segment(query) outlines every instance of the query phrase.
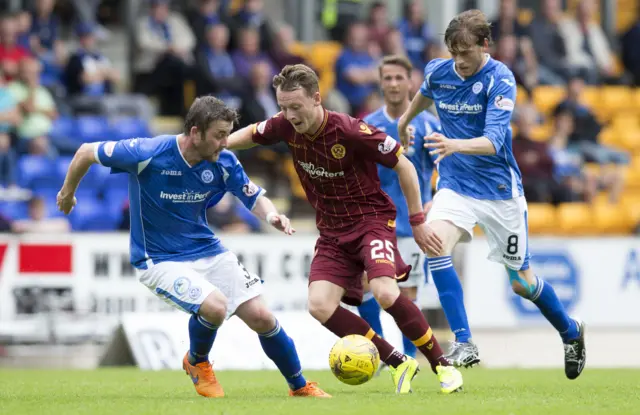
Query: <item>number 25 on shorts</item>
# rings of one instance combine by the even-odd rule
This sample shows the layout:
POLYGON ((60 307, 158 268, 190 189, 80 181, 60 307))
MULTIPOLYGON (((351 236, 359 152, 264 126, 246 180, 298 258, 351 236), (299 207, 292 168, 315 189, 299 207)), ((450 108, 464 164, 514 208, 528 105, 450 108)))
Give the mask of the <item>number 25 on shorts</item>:
POLYGON ((378 239, 370 241, 371 251, 371 258, 377 262, 386 260, 391 262, 391 263, 395 262, 393 242, 387 240, 383 241, 378 239))

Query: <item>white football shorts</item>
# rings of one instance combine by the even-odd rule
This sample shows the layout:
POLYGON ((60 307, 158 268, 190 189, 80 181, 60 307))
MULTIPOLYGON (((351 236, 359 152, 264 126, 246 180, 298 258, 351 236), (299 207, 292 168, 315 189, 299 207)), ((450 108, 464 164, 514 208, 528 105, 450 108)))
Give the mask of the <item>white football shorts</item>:
POLYGON ((412 269, 407 280, 398 283, 398 286, 403 287, 419 287, 425 284, 424 264, 426 257, 415 241, 412 237, 397 237, 397 246, 400 254, 405 263, 412 266, 412 269))
POLYGON ((513 270, 525 270, 529 268, 528 229, 527 203, 524 196, 517 197, 509 200, 481 200, 459 194, 449 189, 441 189, 435 194, 432 207, 428 214, 427 224, 438 220, 449 221, 465 232, 462 241, 470 241, 473 237, 473 229, 477 223, 486 235, 490 248, 488 259, 500 263, 513 270))
POLYGON ((211 292, 218 290, 228 299, 227 318, 231 317, 239 306, 245 302, 261 294, 262 290, 262 284, 259 277, 248 272, 232 252, 227 251, 219 255, 200 259, 194 261, 176 262, 161 262, 146 270, 137 270, 139 281, 152 291, 155 295, 170 305, 182 311, 193 314, 197 314, 202 303, 211 292))

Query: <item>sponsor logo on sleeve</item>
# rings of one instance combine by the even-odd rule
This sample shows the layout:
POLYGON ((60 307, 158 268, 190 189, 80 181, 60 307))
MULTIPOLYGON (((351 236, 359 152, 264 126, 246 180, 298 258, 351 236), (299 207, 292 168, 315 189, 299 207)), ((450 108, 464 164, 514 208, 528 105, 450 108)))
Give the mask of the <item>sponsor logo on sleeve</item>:
POLYGON ((394 140, 391 136, 387 136, 384 141, 378 145, 378 150, 383 154, 388 154, 393 151, 397 143, 395 139, 394 140))
POLYGON ((104 146, 104 151, 107 157, 111 157, 113 154, 116 143, 117 142, 112 141, 108 141, 104 146))
POLYGON ((359 128, 360 132, 364 134, 371 135, 372 133, 370 129, 366 124, 362 123, 361 123, 359 128))
POLYGON ((251 197, 258 193, 259 189, 257 185, 250 181, 250 182, 244 185, 242 189, 243 193, 248 197, 251 197))
POLYGON ((497 108, 507 111, 513 111, 515 106, 514 101, 509 98, 505 97, 502 95, 498 95, 495 99, 495 104, 497 108))
POLYGON ((263 121, 258 124, 256 129, 258 133, 262 135, 264 133, 266 126, 266 121, 263 121))

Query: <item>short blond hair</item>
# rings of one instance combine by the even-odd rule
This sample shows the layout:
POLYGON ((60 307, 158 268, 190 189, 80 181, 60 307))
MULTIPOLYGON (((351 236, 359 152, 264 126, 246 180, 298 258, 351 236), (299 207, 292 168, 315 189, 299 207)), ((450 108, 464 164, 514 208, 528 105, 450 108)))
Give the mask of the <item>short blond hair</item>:
POLYGON ((308 96, 312 96, 314 93, 319 92, 319 82, 317 74, 309 67, 303 64, 297 64, 293 65, 286 65, 279 74, 275 75, 272 82, 273 87, 277 89, 278 88, 283 91, 293 91, 297 89, 303 89, 308 96))

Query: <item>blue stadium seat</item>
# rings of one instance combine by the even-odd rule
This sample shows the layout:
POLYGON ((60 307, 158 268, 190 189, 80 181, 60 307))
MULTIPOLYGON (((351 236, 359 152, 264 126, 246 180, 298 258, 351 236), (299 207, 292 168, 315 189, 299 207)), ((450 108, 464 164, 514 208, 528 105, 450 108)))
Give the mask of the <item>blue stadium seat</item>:
POLYGON ((53 122, 51 130, 48 135, 53 139, 61 138, 64 139, 71 139, 76 135, 75 126, 75 119, 72 117, 60 116, 53 122))
POLYGON ((21 201, 4 201, 0 203, 0 213, 6 217, 13 220, 24 219, 28 217, 28 209, 27 202, 21 201))
POLYGON ((56 174, 53 161, 47 157, 41 156, 25 155, 19 159, 18 164, 19 179, 18 181, 21 187, 27 188, 32 190, 36 190, 54 188, 62 184, 56 174))
POLYGON ((105 209, 104 202, 94 197, 86 197, 76 205, 70 216, 71 223, 74 230, 81 231, 107 231, 116 229, 117 225, 117 218, 109 209, 105 209))
POLYGON ((113 139, 118 140, 141 137, 149 137, 151 133, 148 125, 145 120, 133 117, 118 117, 110 120, 110 135, 113 139))
POLYGON ((83 142, 92 142, 105 140, 109 138, 109 125, 107 120, 104 116, 84 115, 76 118, 76 125, 77 139, 83 142))

